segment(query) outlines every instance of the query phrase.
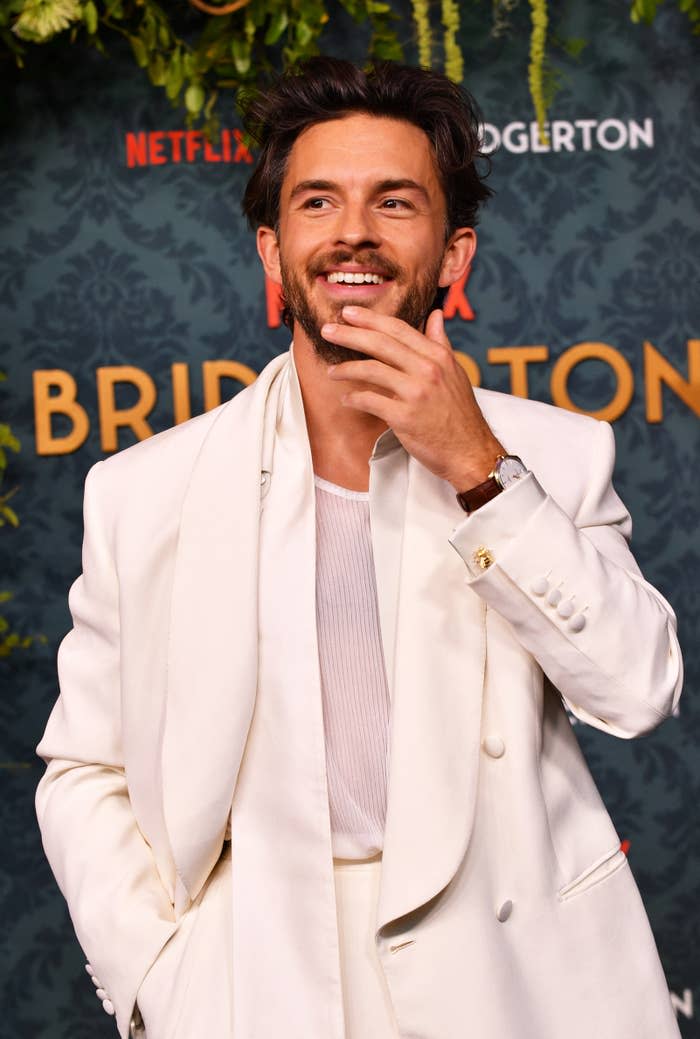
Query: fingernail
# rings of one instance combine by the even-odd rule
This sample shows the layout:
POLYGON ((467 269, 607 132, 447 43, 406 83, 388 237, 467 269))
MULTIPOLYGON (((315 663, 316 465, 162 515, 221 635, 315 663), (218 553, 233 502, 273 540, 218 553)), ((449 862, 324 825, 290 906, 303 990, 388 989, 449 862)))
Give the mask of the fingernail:
POLYGON ((352 305, 348 305, 343 307, 343 314, 351 317, 356 316, 359 312, 359 308, 352 305))
POLYGON ((332 323, 327 323, 322 326, 321 331, 324 334, 332 334, 337 328, 336 324, 332 323))

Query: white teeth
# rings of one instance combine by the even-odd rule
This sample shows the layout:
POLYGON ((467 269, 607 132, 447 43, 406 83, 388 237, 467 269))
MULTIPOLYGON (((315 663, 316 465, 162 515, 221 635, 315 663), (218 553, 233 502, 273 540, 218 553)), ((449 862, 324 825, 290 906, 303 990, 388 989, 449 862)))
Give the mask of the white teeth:
POLYGON ((330 272, 327 276, 327 281, 331 283, 360 284, 364 283, 369 284, 382 284, 385 280, 383 276, 371 273, 351 272, 336 271, 330 272))

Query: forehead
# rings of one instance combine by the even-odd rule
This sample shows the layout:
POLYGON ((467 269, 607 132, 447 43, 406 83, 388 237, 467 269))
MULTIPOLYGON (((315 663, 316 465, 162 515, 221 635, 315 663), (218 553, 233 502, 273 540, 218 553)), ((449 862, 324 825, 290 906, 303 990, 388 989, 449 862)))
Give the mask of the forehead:
POLYGON ((293 145, 286 168, 282 191, 282 201, 286 200, 296 184, 308 180, 329 180, 348 188, 363 187, 389 180, 414 180, 426 189, 430 197, 439 203, 443 198, 434 151, 426 134, 414 124, 400 120, 359 113, 313 125, 301 133, 293 145))

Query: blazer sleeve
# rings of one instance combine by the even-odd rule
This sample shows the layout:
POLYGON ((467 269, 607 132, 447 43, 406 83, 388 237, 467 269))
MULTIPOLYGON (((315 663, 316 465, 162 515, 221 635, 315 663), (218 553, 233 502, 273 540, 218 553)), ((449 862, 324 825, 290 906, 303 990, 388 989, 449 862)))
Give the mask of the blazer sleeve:
POLYGON ((69 602, 74 626, 59 647, 60 695, 37 750, 48 766, 36 792, 36 808, 46 855, 68 906, 77 937, 106 996, 105 1010, 115 1013, 118 1030, 123 1039, 127 1038, 139 983, 176 928, 173 906, 159 878, 150 848, 139 830, 132 810, 123 762, 120 713, 119 590, 108 534, 98 501, 101 462, 87 475, 84 512, 83 572, 71 588, 69 602))
POLYGON ((651 730, 673 711, 681 692, 683 669, 673 610, 663 596, 644 579, 628 547, 632 519, 611 484, 615 454, 613 430, 607 423, 598 423, 586 456, 585 490, 574 517, 568 516, 531 473, 461 522, 449 539, 467 565, 471 589, 508 621, 516 638, 532 654, 578 719, 626 739, 651 730))

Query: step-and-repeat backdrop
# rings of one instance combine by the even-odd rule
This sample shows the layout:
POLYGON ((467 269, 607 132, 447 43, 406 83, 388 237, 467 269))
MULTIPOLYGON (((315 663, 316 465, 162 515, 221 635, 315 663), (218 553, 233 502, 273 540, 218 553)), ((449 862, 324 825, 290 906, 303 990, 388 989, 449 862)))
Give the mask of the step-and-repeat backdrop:
MULTIPOLYGON (((232 110, 224 110, 220 134, 212 142, 190 130, 114 43, 112 61, 81 51, 33 55, 31 76, 3 73, 0 150, 0 365, 9 378, 0 385, 0 422, 9 422, 22 441, 5 486, 20 486, 12 502, 22 521, 18 530, 2 529, 0 589, 14 589, 14 600, 1 608, 19 632, 47 637, 0 662, 2 856, 0 860, 3 1037, 49 1039, 107 1036, 114 1032, 94 997, 61 899, 42 856, 33 813, 33 794, 42 767, 32 754, 56 695, 54 651, 69 625, 66 591, 80 568, 82 483, 92 462, 227 399, 288 344, 275 293, 266 285, 238 206, 252 162, 232 110)), ((447 302, 449 335, 481 385, 591 412, 614 423, 618 447, 616 483, 635 520, 633 547, 644 570, 677 609, 687 665, 686 693, 679 714, 648 738, 623 742, 577 725, 577 733, 620 833, 649 912, 684 1037, 700 1036, 700 842, 696 823, 700 798, 699 508, 700 454, 700 159, 698 47, 679 12, 668 10, 651 30, 630 25, 624 3, 579 4, 562 31, 590 41, 578 61, 565 63, 562 88, 551 111, 548 148, 540 143, 526 91, 526 50, 518 40, 491 41, 481 25, 463 25, 468 85, 482 105, 496 194, 482 218, 478 258, 468 281, 452 290, 447 302)), ((350 27, 339 13, 329 33, 329 52, 346 53, 350 27)))

